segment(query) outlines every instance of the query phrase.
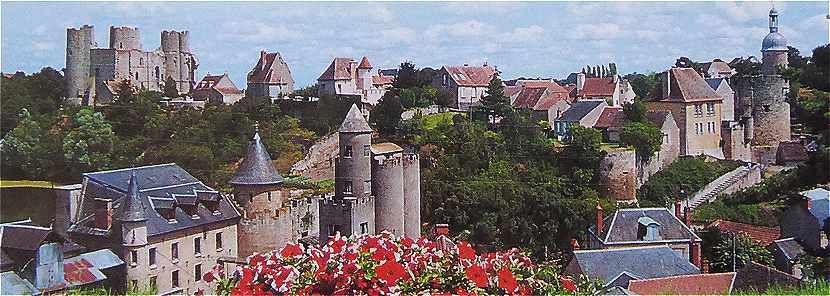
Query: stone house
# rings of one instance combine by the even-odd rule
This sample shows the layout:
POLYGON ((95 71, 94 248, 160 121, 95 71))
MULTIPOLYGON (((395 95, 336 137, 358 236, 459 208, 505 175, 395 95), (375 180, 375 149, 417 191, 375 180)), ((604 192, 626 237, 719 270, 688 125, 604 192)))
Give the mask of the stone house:
POLYGON ((480 101, 486 94, 490 82, 496 74, 496 69, 486 64, 479 66, 472 66, 465 64, 462 66, 443 66, 432 82, 433 87, 440 90, 446 91, 455 95, 456 99, 455 107, 459 109, 465 110, 481 105, 480 101))
POLYGON ((376 75, 371 74, 372 66, 367 57, 364 56, 359 63, 351 58, 338 57, 334 59, 327 69, 322 73, 318 80, 319 88, 317 93, 320 95, 360 96, 362 104, 371 106, 376 105, 380 99, 391 86, 394 78, 380 74, 376 75))
POLYGON ((613 75, 606 77, 586 77, 586 73, 576 73, 576 85, 571 90, 570 95, 573 100, 605 100, 608 105, 618 107, 624 104, 633 102, 636 95, 632 87, 629 82, 618 75, 613 75))
POLYGON ((267 97, 280 98, 289 95, 293 93, 294 81, 289 67, 279 52, 269 53, 261 50, 259 59, 247 76, 247 87, 246 92, 249 96, 256 97, 267 97))
POLYGON ((823 188, 817 188, 800 193, 804 198, 799 202, 791 205, 785 210, 780 219, 780 224, 781 236, 786 238, 793 237, 801 242, 801 245, 806 249, 815 249, 824 248, 828 246, 828 238, 826 234, 830 220, 830 191, 823 188))
POLYGON ((657 126, 661 131, 663 137, 661 146, 657 154, 657 160, 661 163, 661 168, 669 165, 680 156, 680 130, 671 112, 665 111, 648 111, 646 114, 646 118, 657 126))
POLYGON ((722 121, 735 121, 735 93, 729 85, 727 79, 723 78, 706 78, 705 80, 708 85, 713 89, 716 94, 722 97, 721 113, 721 117, 722 121))
POLYGON ((229 199, 196 179, 176 164, 155 165, 83 174, 83 184, 80 195, 81 204, 75 221, 68 230, 70 239, 89 249, 110 249, 127 263, 125 285, 154 289, 160 294, 178 293, 193 294, 199 289, 212 290, 210 286, 201 279, 201 275, 214 266, 220 257, 237 257, 237 224, 240 216, 229 199))
MULTIPOLYGON (((687 225, 665 208, 630 208, 620 209, 608 217, 603 217, 602 208, 597 208, 596 224, 588 229, 588 249, 608 249, 663 245, 667 246, 682 258, 692 258, 696 266, 700 266, 700 246, 701 238, 694 233, 687 225)), ((675 214, 679 215, 679 209, 675 214)))
POLYGON ((112 102, 106 98, 97 98, 96 95, 104 90, 107 81, 118 80, 127 80, 138 89, 161 91, 165 83, 172 80, 180 94, 189 93, 195 83, 195 72, 199 63, 189 49, 189 32, 165 31, 161 32, 161 47, 152 51, 144 51, 141 47, 139 29, 131 27, 110 27, 108 48, 95 48, 94 27, 86 25, 80 28, 67 28, 66 67, 67 98, 83 97, 85 104, 106 104, 112 102))
POLYGON ((563 140, 569 135, 570 129, 573 125, 578 125, 589 128, 594 126, 602 113, 604 108, 608 106, 605 100, 584 100, 575 102, 554 121, 554 132, 558 139, 563 140))
POLYGON ((736 71, 730 67, 728 63, 718 59, 716 59, 711 62, 702 63, 700 68, 702 73, 704 77, 708 79, 710 78, 714 79, 725 78, 729 78, 735 74, 736 74, 736 71))
POLYGON ((645 102, 649 111, 669 111, 677 122, 680 132, 680 155, 698 155, 703 154, 723 159, 723 153, 720 146, 721 136, 721 114, 722 97, 716 94, 709 85, 693 68, 672 68, 660 74, 658 83, 645 102))
POLYGON ((512 108, 531 111, 531 119, 536 120, 544 120, 548 122, 549 128, 553 129, 553 124, 555 120, 570 107, 568 95, 568 91, 552 80, 518 80, 516 85, 505 89, 505 95, 511 98, 512 108))
POLYGON ((243 92, 237 88, 233 82, 229 77, 227 73, 220 75, 206 75, 196 86, 191 92, 190 96, 196 101, 204 101, 212 103, 232 105, 243 98, 243 92))
POLYGON ((576 250, 570 261, 563 270, 564 274, 575 278, 579 278, 584 275, 590 279, 599 281, 606 290, 617 287, 628 289, 630 281, 660 278, 672 276, 700 274, 700 269, 689 261, 688 257, 681 256, 666 245, 653 245, 651 246, 629 247, 595 250, 576 250))

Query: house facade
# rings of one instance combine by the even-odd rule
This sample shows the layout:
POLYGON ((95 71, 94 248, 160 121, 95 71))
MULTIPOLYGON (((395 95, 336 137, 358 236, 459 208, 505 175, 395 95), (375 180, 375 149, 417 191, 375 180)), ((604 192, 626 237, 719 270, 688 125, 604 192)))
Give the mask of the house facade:
POLYGON ((243 92, 237 88, 233 82, 229 77, 227 73, 220 75, 207 75, 198 83, 191 93, 191 96, 194 101, 203 101, 218 104, 222 104, 231 105, 243 98, 243 92))
POLYGON ((555 120, 570 107, 568 91, 552 80, 518 80, 515 86, 510 87, 514 90, 509 92, 506 90, 505 95, 510 97, 512 106, 516 109, 531 111, 531 120, 544 120, 549 123, 549 128, 553 129, 555 120))
POLYGON ((660 74, 659 82, 645 102, 649 111, 670 111, 680 130, 680 155, 699 155, 704 154, 723 159, 723 153, 721 147, 721 129, 722 113, 721 109, 722 97, 716 94, 709 85, 693 68, 673 68, 660 74))
POLYGON ((432 82, 432 86, 438 89, 443 90, 455 95, 456 100, 455 107, 459 109, 465 110, 481 105, 481 100, 486 94, 490 82, 496 73, 496 69, 486 64, 479 66, 472 66, 465 64, 462 66, 443 66, 432 82))
POLYGON ((294 80, 290 68, 279 52, 269 53, 261 50, 259 59, 247 76, 247 87, 246 92, 249 96, 256 97, 263 97, 280 98, 292 94, 294 86, 294 80))
POLYGON ((575 102, 554 121, 554 131, 558 139, 562 140, 568 137, 571 127, 575 125, 579 125, 585 127, 593 127, 601 115, 604 109, 608 106, 605 100, 583 100, 575 102))
POLYGON ((618 107, 628 103, 632 103, 636 95, 633 90, 629 82, 618 75, 612 75, 601 77, 589 77, 584 73, 576 73, 576 82, 570 93, 572 100, 605 100, 608 105, 618 107))
POLYGON ((386 76, 379 72, 377 76, 371 74, 373 67, 365 55, 358 63, 351 58, 339 57, 335 58, 328 67, 317 80, 319 85, 318 95, 360 96, 362 104, 371 106, 376 105, 390 87, 391 88, 394 77, 386 76))

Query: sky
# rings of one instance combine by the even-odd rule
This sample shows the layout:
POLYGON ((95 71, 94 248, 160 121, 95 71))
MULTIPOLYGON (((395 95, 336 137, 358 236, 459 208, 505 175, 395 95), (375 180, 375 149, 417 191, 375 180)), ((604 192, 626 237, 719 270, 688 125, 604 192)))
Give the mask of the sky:
MULTIPOLYGON (((48 65, 59 70, 65 65, 66 28, 94 24, 97 43, 101 48, 108 45, 108 26, 137 26, 140 30, 143 50, 158 49, 161 30, 189 30, 192 50, 200 61, 196 77, 227 72, 239 88, 245 88, 245 75, 256 64, 260 50, 279 51, 289 65, 298 88, 314 83, 334 57, 368 57, 375 69, 396 67, 405 59, 421 67, 486 63, 497 66, 505 79, 520 77, 545 77, 562 78, 587 66, 615 62, 620 73, 659 71, 669 68, 679 56, 686 56, 699 62, 719 58, 727 60, 740 56, 760 56, 761 41, 768 32, 767 17, 772 1, 748 2, 165 2, 4 2, 0 3, 0 69, 4 72, 24 71, 28 74, 48 65)), ((780 32, 806 56, 813 48, 828 43, 828 1, 814 2, 774 2, 780 16, 780 32)))

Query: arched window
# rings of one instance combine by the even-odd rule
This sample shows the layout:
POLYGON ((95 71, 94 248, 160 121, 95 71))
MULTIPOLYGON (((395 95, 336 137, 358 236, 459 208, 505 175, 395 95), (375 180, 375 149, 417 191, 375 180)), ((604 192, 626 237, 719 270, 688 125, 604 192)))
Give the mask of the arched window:
POLYGON ((158 66, 157 65, 154 69, 154 74, 156 81, 160 81, 160 70, 158 66))
POLYGON ((138 80, 139 78, 139 73, 137 72, 134 73, 135 80, 138 80))

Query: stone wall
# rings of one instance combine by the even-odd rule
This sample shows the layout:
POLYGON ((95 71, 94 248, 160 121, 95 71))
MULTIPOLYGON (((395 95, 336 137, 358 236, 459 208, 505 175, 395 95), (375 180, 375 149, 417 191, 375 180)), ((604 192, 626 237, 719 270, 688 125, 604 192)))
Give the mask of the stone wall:
POLYGON ((599 172, 599 184, 600 194, 611 198, 619 202, 636 202, 637 174, 636 157, 633 149, 617 149, 608 152, 605 158, 601 160, 599 172))
POLYGON ((790 140, 790 108, 786 100, 785 91, 788 86, 785 79, 777 75, 759 75, 755 76, 744 76, 733 79, 735 85, 736 101, 736 118, 753 117, 753 145, 764 146, 777 146, 779 142, 790 140))
POLYGON ((239 224, 239 256, 244 257, 256 252, 264 252, 280 249, 288 243, 297 243, 300 239, 308 237, 318 237, 319 229, 319 204, 316 197, 305 197, 303 190, 293 190, 284 189, 277 191, 270 191, 254 196, 251 202, 246 203, 242 209, 243 217, 239 224))
POLYGON ((378 231, 388 230, 397 236, 404 235, 404 194, 402 153, 398 152, 388 154, 374 155, 372 162, 372 171, 371 190, 375 198, 375 224, 378 231))
POLYGON ((89 87, 88 80, 90 73, 90 49, 95 46, 94 31, 94 26, 85 25, 80 28, 67 28, 67 34, 65 75, 66 77, 67 91, 66 96, 70 98, 82 97, 89 87))
POLYGON ((134 27, 118 27, 110 26, 110 44, 109 48, 118 49, 141 49, 140 36, 139 29, 134 27))
POLYGON ((420 162, 419 155, 414 153, 404 153, 403 159, 404 181, 403 187, 404 199, 404 230, 405 236, 412 238, 420 237, 421 231, 421 200, 420 177, 420 162))

